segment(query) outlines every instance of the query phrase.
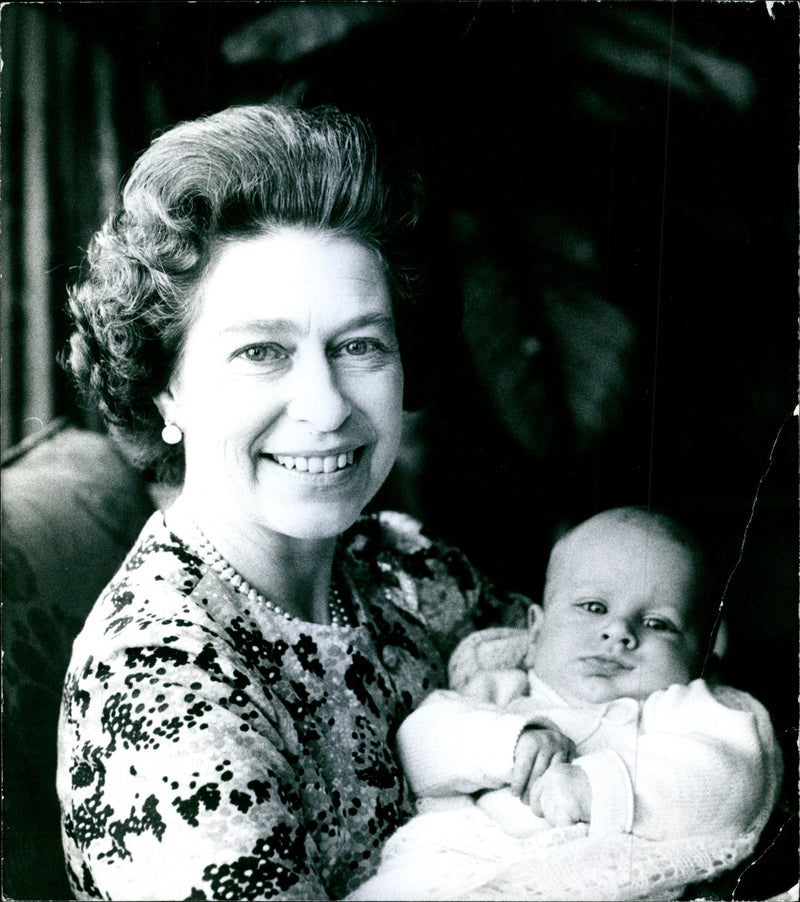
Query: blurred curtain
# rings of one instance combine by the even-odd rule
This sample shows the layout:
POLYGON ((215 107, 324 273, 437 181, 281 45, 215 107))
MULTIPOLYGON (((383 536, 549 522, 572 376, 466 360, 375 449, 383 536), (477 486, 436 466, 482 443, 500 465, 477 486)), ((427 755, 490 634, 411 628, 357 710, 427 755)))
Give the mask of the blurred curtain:
POLYGON ((2 439, 4 448, 35 432, 56 415, 71 412, 72 402, 66 381, 56 375, 56 358, 67 338, 66 287, 92 232, 110 208, 120 176, 119 158, 114 123, 115 72, 110 55, 101 45, 78 35, 43 7, 15 4, 5 5, 0 23, 3 61, 2 122, 2 382, 2 439))

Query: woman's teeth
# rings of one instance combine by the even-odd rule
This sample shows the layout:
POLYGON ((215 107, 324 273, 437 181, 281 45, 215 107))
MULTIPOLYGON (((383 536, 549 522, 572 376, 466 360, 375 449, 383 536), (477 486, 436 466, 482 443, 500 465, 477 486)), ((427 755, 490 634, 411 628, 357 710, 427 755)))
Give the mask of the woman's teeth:
POLYGON ((343 469, 354 462, 354 452, 350 451, 339 455, 322 457, 294 457, 274 454, 273 459, 283 467, 311 473, 329 473, 343 469))

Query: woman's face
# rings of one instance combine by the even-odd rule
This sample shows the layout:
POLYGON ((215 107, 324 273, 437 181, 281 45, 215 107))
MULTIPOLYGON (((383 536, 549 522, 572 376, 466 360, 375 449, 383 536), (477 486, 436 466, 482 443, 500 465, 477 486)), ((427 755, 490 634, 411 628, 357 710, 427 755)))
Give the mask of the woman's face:
POLYGON ((213 517, 213 534, 269 531, 301 539, 333 538, 351 525, 387 477, 399 448, 402 414, 403 374, 390 297, 381 257, 355 240, 330 233, 287 227, 272 234, 224 243, 199 289, 195 315, 186 335, 183 353, 167 391, 156 399, 162 414, 183 429, 186 465, 183 495, 203 521, 213 517))

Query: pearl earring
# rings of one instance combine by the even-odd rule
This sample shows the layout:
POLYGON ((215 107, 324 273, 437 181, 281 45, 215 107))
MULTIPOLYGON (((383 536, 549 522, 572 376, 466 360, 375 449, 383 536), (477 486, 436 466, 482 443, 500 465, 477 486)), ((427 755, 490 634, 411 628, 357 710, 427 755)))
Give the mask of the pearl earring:
POLYGON ((181 429, 176 423, 169 422, 164 425, 161 434, 162 439, 166 444, 173 445, 180 443, 183 437, 183 433, 181 429))

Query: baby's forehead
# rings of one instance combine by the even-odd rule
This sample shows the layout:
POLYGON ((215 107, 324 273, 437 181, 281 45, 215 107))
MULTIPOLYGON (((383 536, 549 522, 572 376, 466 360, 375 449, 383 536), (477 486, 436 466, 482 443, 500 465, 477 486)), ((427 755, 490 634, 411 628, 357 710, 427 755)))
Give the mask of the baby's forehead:
POLYGON ((599 515, 574 528, 555 544, 552 557, 578 558, 600 552, 604 555, 624 557, 633 552, 640 552, 644 549, 653 554, 691 554, 683 541, 668 532, 658 521, 646 519, 623 519, 616 517, 599 515))
POLYGON ((698 581, 698 559, 693 550, 685 543, 656 524, 640 519, 630 521, 598 516, 580 525, 565 536, 554 546, 546 574, 545 600, 557 589, 591 591, 593 586, 598 593, 622 585, 635 587, 637 583, 649 592, 656 585, 667 592, 674 602, 693 607, 698 581))

